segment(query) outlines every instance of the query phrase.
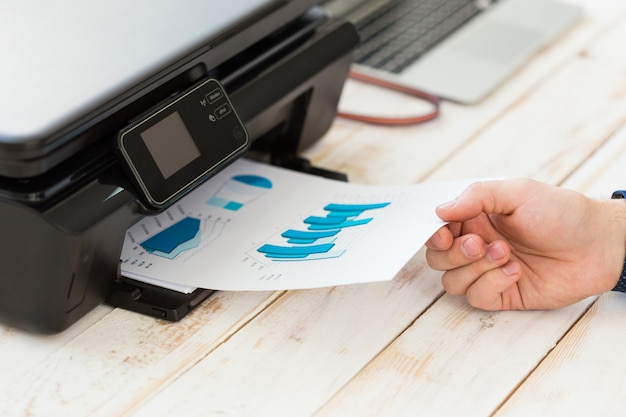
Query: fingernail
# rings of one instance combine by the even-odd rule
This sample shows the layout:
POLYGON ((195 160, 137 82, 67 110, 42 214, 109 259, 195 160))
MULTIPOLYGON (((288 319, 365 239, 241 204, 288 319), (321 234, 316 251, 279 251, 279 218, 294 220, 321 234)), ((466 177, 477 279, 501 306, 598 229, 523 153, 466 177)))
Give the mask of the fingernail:
POLYGON ((447 202, 440 205, 436 208, 446 209, 449 209, 453 207, 457 204, 457 200, 453 200, 448 202, 447 202))
POLYGON ((464 255, 468 258, 474 258, 480 255, 480 249, 474 239, 470 237, 470 238, 466 239, 461 245, 461 249, 464 255))
POLYGON ((487 247, 487 256, 489 260, 493 261, 497 261, 505 257, 505 251, 501 243, 499 242, 495 242, 487 247))
POLYGON ((518 263, 514 262, 508 262, 502 269, 504 273, 508 276, 510 276, 516 274, 520 271, 520 267, 518 263))
POLYGON ((432 244, 437 248, 442 248, 444 247, 444 243, 442 239, 439 234, 440 233, 435 233, 430 239, 432 244))

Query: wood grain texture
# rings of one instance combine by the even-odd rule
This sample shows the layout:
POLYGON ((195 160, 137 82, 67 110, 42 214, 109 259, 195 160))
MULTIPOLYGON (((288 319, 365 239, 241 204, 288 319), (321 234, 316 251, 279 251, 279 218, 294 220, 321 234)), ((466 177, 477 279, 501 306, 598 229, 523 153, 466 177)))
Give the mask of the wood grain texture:
POLYGON ((619 293, 608 293, 601 296, 589 311, 565 337, 548 357, 509 400, 502 407, 495 415, 499 417, 508 416, 547 415, 590 416, 614 416, 623 415, 626 396, 623 387, 626 382, 626 357, 620 352, 626 344, 626 329, 624 325, 626 318, 626 295, 619 293))
POLYGON ((591 300, 557 311, 507 312, 486 312, 469 307, 463 299, 446 295, 433 306, 333 398, 315 417, 347 415, 362 416, 404 416, 408 415, 449 416, 487 416, 497 409, 500 404, 550 351, 575 320, 584 312, 591 300))
MULTIPOLYGON (((410 416, 621 415, 626 362, 620 357, 625 341, 626 296, 610 293, 555 311, 490 313, 470 308, 462 298, 443 294, 439 273, 428 268, 421 250, 391 282, 297 291, 262 293, 218 293, 179 323, 171 324, 103 305, 60 336, 34 336, 0 324, 0 416, 137 416, 236 416, 245 417, 410 416)), ((586 7, 585 19, 550 48, 545 49, 491 96, 475 107, 444 102, 439 120, 412 127, 380 127, 338 119, 328 134, 305 153, 316 165, 348 173, 352 183, 395 184, 479 176, 528 176, 606 199, 615 188, 625 188, 626 136, 626 55, 622 44, 626 36, 626 3, 620 0, 568 0, 586 7)), ((420 110, 421 103, 350 80, 340 106, 403 114, 420 110)))
POLYGON ((123 310, 117 309, 78 334, 64 333, 59 337, 64 339, 63 347, 47 349, 47 356, 34 359, 29 350, 12 351, 11 355, 17 367, 21 361, 31 365, 19 375, 9 370, 10 380, 3 380, 4 386, 0 394, 0 416, 97 416, 124 415, 175 379, 230 337, 274 300, 280 297, 281 293, 237 293, 219 293, 192 312, 186 319, 174 324, 164 322, 123 310))

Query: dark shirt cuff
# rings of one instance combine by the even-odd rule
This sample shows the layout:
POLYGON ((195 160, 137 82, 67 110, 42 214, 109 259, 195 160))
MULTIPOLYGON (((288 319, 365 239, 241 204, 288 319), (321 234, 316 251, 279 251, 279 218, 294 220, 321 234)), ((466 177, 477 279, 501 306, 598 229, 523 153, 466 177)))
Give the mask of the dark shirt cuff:
MULTIPOLYGON (((626 292, 626 261, 625 259, 621 274, 619 280, 617 284, 613 289, 613 291, 626 292)), ((626 190, 616 190, 612 195, 611 199, 626 199, 626 190)))
POLYGON ((624 263, 624 264, 619 280, 617 284, 613 289, 613 291, 625 292, 626 294, 626 259, 624 263))

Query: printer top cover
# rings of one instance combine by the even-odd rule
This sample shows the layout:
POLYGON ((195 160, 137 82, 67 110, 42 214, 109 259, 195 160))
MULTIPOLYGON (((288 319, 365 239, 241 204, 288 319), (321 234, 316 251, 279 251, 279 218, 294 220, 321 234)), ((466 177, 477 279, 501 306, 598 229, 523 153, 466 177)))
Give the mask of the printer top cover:
POLYGON ((316 1, 308 0, 277 1, 273 0, 219 1, 211 0, 180 0, 173 2, 98 0, 87 2, 76 0, 4 2, 0 5, 0 85, 0 176, 19 178, 39 175, 89 144, 90 139, 76 136, 119 108, 144 86, 156 87, 192 65, 195 56, 212 49, 212 58, 217 62, 227 59, 309 8, 316 1))

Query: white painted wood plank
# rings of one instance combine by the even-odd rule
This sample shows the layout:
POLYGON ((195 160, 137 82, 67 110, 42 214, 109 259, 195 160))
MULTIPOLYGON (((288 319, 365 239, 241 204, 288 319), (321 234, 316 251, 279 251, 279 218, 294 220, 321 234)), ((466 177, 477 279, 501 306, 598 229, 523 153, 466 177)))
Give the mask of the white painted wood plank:
POLYGON ((73 340, 111 312, 113 308, 103 305, 95 309, 66 331, 55 335, 43 335, 29 333, 19 329, 4 325, 0 326, 0 393, 4 391, 5 387, 12 385, 23 374, 29 372, 37 372, 39 366, 46 361, 48 357, 62 349, 73 340))
MULTIPOLYGON (((222 343, 278 297, 282 293, 243 292, 239 293, 219 293, 200 306, 180 322, 172 324, 116 308, 99 321, 64 343, 63 348, 51 349, 48 356, 18 376, 14 371, 0 393, 0 416, 20 417, 53 416, 71 417, 124 415, 184 372, 222 343)), ((16 361, 27 359, 33 348, 29 348, 23 352, 3 351, 2 354, 16 361)))
POLYGON ((591 299, 558 311, 502 312, 486 312, 468 307, 463 298, 445 295, 345 387, 322 409, 314 417, 339 416, 403 416, 414 415, 437 416, 489 416, 518 384, 554 346, 558 339, 585 310, 591 299))
POLYGON ((577 190, 586 194, 594 198, 609 198, 615 190, 626 188, 626 125, 624 125, 600 148, 575 171, 563 184, 564 187, 577 190))
POLYGON ((389 341, 397 337, 441 292, 439 274, 425 267, 422 252, 407 265, 394 281, 381 283, 289 292, 256 319, 137 411, 133 417, 185 415, 189 416, 226 415, 264 417, 288 417, 309 416, 319 408, 367 362, 385 348, 389 341))
POLYGON ((495 414, 497 417, 524 416, 620 416, 625 414, 624 405, 626 401, 626 357, 623 353, 623 349, 626 344, 626 295, 621 293, 608 293, 601 296, 579 323, 572 329, 550 355, 503 407, 495 414))

